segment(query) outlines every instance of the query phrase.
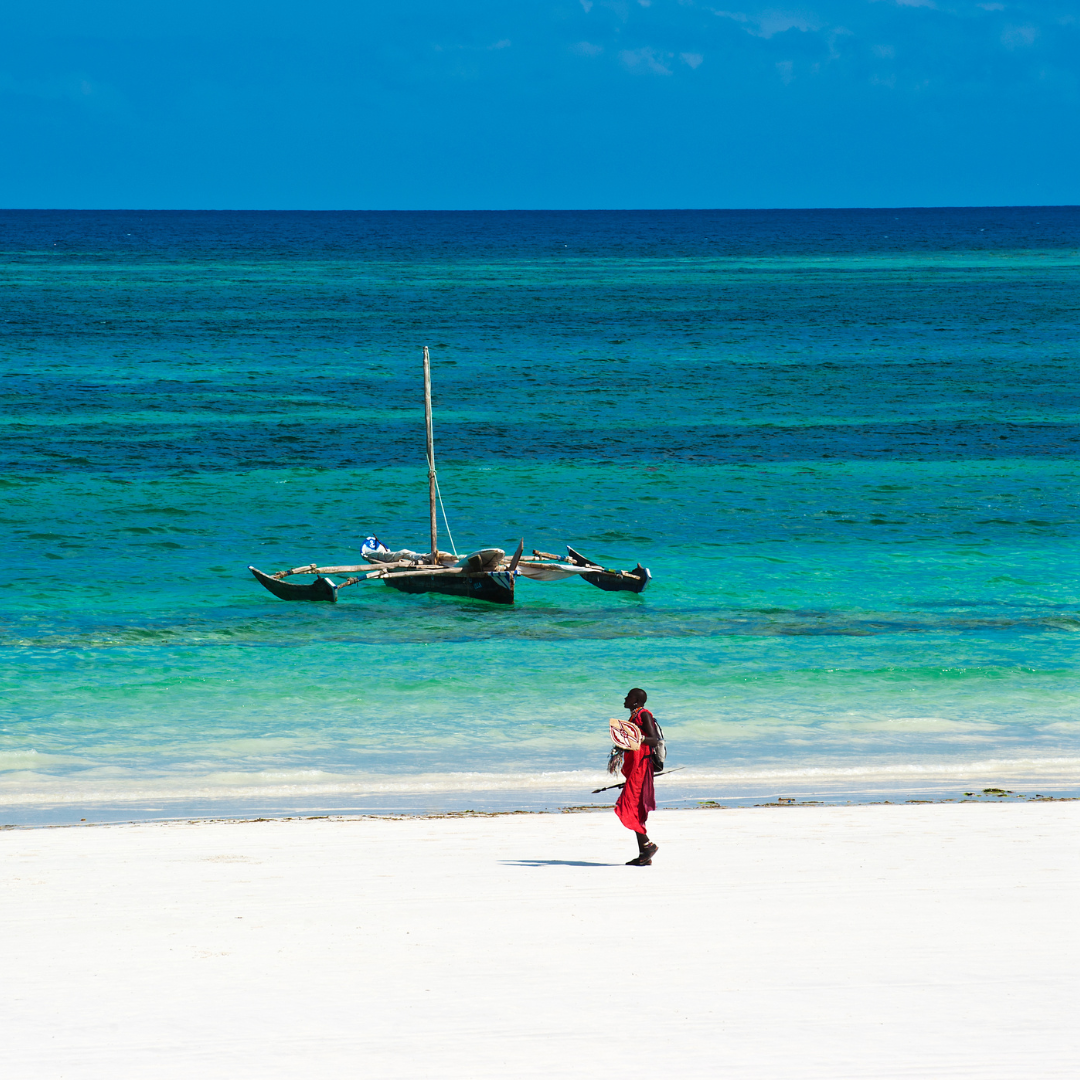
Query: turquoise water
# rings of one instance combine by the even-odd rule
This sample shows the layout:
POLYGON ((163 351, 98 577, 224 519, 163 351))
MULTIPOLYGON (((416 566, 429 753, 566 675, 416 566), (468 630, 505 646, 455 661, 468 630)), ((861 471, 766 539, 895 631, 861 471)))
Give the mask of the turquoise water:
POLYGON ((606 724, 629 685, 644 685, 683 772, 657 783, 661 799, 955 794, 973 782, 1042 793, 1080 788, 1077 399, 1080 209, 813 212, 809 213, 279 214, 8 212, 0 215, 2 388, 0 507, 8 563, 2 586, 3 717, 0 726, 0 818, 10 820, 343 808, 431 809, 588 803, 607 752, 606 724), (439 476, 457 550, 492 545, 560 550, 568 542, 610 566, 650 565, 655 579, 642 596, 521 580, 513 609, 439 596, 404 596, 375 583, 343 590, 339 605, 282 604, 260 588, 244 569, 355 561, 364 535, 423 550, 427 534, 420 345, 432 346, 439 476))

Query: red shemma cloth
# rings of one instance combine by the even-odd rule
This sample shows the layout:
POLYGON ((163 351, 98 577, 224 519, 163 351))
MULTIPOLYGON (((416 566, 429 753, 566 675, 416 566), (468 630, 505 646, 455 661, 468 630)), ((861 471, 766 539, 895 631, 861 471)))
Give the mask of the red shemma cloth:
MULTIPOLYGON (((639 833, 645 832, 648 813, 656 808, 651 760, 651 747, 642 745, 638 750, 625 750, 622 771, 626 782, 614 809, 621 822, 629 829, 639 833)), ((642 713, 652 719, 652 714, 641 708, 630 716, 631 721, 644 730, 641 720, 642 713)))

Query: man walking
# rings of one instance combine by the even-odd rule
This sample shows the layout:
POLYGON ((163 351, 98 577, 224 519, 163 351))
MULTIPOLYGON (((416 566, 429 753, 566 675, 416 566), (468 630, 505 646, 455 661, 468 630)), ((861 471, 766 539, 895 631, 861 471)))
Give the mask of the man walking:
POLYGON ((646 820, 649 812, 656 809, 655 801, 651 751, 658 743, 658 735, 653 716, 644 706, 647 700, 646 691, 633 687, 626 696, 623 707, 631 711, 630 720, 642 733, 638 748, 624 750, 622 769, 625 785, 615 805, 615 811, 623 825, 636 834, 639 852, 637 858, 628 861, 627 865, 649 866, 659 847, 649 839, 646 830, 646 820))

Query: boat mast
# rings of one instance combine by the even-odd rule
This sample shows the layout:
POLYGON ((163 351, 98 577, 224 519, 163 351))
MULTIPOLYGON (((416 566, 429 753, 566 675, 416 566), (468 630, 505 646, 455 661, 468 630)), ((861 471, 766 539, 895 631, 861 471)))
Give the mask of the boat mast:
POLYGON ((425 412, 427 448, 429 472, 429 487, 431 563, 438 564, 436 504, 436 477, 434 461, 430 366, 429 347, 423 346, 425 412))

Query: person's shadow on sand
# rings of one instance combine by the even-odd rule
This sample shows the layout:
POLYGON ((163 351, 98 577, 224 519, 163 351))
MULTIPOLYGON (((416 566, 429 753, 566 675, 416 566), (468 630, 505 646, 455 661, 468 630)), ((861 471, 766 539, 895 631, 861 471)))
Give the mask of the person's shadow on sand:
POLYGON ((528 867, 557 866, 600 867, 615 866, 619 864, 564 860, 548 860, 522 859, 520 860, 501 860, 504 864, 509 865, 528 867))

